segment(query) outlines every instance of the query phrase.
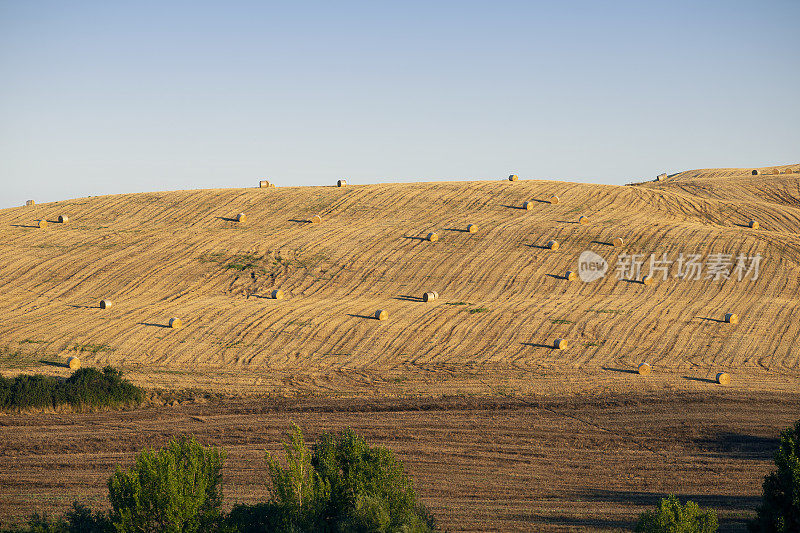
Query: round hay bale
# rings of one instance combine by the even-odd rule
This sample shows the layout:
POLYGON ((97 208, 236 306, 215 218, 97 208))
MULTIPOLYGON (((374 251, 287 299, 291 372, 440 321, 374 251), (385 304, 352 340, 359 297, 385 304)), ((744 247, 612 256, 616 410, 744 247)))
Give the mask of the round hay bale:
POLYGON ((725 318, 725 322, 728 323, 734 324, 738 324, 739 320, 738 315, 733 313, 726 313, 725 318))
POLYGON ((435 242, 438 241, 438 234, 434 232, 432 232, 427 235, 427 240, 431 242, 435 242))
POLYGON ((565 279, 571 281, 572 281, 576 280, 578 276, 576 272, 574 271, 567 271, 565 275, 565 279))
POLYGON ((512 181, 516 181, 519 179, 517 175, 515 174, 511 174, 513 175, 509 175, 508 180, 514 182, 512 181))
POLYGON ((792 169, 786 169, 785 172, 786 174, 790 174, 794 173, 794 170, 792 169))
POLYGON ((376 311, 374 315, 376 319, 380 321, 384 321, 388 319, 388 314, 386 310, 382 310, 380 309, 376 311))
POLYGON ((558 250, 559 248, 559 243, 555 240, 550 240, 549 242, 548 240, 546 247, 549 249, 554 250, 558 250))
POLYGON ((568 345, 567 340, 565 339, 556 339, 554 343, 554 348, 560 350, 562 350, 567 349, 568 345))
POLYGON ((169 327, 174 329, 178 329, 182 327, 182 322, 179 318, 175 317, 174 317, 169 320, 169 327))
POLYGON ((79 358, 77 357, 69 357, 67 363, 70 369, 74 370, 78 370, 81 366, 81 362, 79 358))
POLYGON ((580 217, 579 218, 578 223, 582 225, 588 224, 589 221, 588 216, 582 216, 580 217))
POLYGON ((42 219, 37 221, 37 226, 40 228, 46 228, 47 226, 47 220, 42 219))
POLYGON ((112 301, 107 299, 102 299, 99 304, 101 309, 109 309, 113 306, 113 302, 112 301))
POLYGON ((759 170, 755 169, 754 168, 751 172, 751 175, 755 175, 753 176, 759 175, 759 170))
POLYGON ((779 175, 781 173, 780 169, 776 168, 774 169, 773 169, 771 173, 774 175, 779 175))
POLYGON ((554 204, 553 205, 561 203, 560 202, 560 200, 558 196, 555 195, 550 198, 550 204, 554 204))
POLYGON ((647 275, 642 278, 642 283, 645 285, 652 285, 652 284, 654 281, 654 279, 652 275, 647 275))
POLYGON ((723 385, 729 385, 731 380, 729 374, 724 372, 721 372, 717 374, 715 379, 718 384, 723 385))
POLYGON ((436 299, 436 294, 432 292, 427 292, 423 294, 423 301, 426 302, 430 302, 436 299))
POLYGON ((474 224, 469 224, 467 227, 467 231, 472 234, 472 233, 476 233, 478 230, 477 226, 474 224))
POLYGON ((760 227, 760 225, 758 221, 752 220, 749 223, 749 227, 753 229, 759 229, 760 227))
POLYGON ((637 368, 638 374, 643 375, 647 375, 651 373, 651 368, 649 364, 645 362, 643 362, 639 364, 637 368))
POLYGON ((59 215, 58 218, 58 222, 63 224, 64 223, 68 223, 69 221, 69 217, 66 215, 59 215))
POLYGON ((343 187, 347 185, 347 180, 345 179, 339 179, 337 182, 337 187, 343 187))
POLYGON ((273 299, 280 300, 284 299, 284 292, 280 289, 274 289, 271 293, 271 298, 273 299))
POLYGON ((312 224, 318 224, 322 222, 322 219, 320 215, 314 215, 310 220, 312 224))
POLYGON ((656 177, 656 181, 661 181, 667 178, 667 174, 665 173, 661 173, 656 177))
POLYGON ((532 208, 532 202, 528 201, 524 201, 526 202, 523 202, 523 209, 526 210, 531 210, 532 208))
POLYGON ((434 294, 434 298, 437 299, 439 298, 439 293, 435 291, 432 293, 434 294))
POLYGON ((613 246, 618 248, 623 246, 624 245, 624 241, 622 238, 618 237, 613 240, 613 246))
POLYGON ((262 188, 266 188, 275 187, 275 185, 269 181, 267 180, 261 180, 259 183, 259 187, 262 188))
POLYGON ((35 205, 35 201, 33 200, 27 200, 26 202, 26 206, 31 206, 35 205))
POLYGON ((245 213, 239 213, 236 218, 236 221, 241 223, 245 223, 247 221, 247 217, 245 213))

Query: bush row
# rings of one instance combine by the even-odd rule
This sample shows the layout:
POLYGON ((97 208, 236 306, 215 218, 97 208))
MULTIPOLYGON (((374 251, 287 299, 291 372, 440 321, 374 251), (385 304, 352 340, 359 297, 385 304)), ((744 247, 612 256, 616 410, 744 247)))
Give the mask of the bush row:
POLYGON ((69 405, 79 409, 102 407, 116 407, 140 404, 143 399, 143 391, 122 377, 122 372, 107 365, 101 372, 94 368, 83 368, 76 371, 67 379, 40 375, 19 375, 13 378, 0 377, 0 410, 19 410, 33 408, 56 408, 63 405, 69 405))

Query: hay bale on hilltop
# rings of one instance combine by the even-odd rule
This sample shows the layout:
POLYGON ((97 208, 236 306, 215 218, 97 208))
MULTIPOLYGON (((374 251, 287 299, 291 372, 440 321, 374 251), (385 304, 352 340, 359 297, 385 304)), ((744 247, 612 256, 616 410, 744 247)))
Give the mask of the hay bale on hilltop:
POLYGON ((280 300, 284 299, 284 292, 280 289, 274 289, 271 293, 271 298, 276 300, 280 300))
POLYGON ((31 206, 35 205, 35 201, 33 200, 27 200, 26 202, 26 206, 31 206))
POLYGON ((337 182, 337 187, 343 187, 347 185, 347 180, 345 179, 339 179, 337 182))
POLYGON ((467 227, 467 231, 472 234, 472 233, 476 233, 478 229, 476 225, 474 224, 469 224, 467 227))
POLYGON ((715 379, 718 384, 723 385, 729 385, 731 380, 729 374, 728 374, 724 372, 721 372, 717 374, 715 379))
POLYGON ((427 236, 427 240, 431 242, 435 242, 439 240, 438 234, 434 232, 430 232, 427 236))
POLYGON ((66 215, 59 215, 57 220, 58 220, 59 223, 68 223, 69 221, 69 217, 66 215))
POLYGON ((558 196, 557 195, 553 195, 549 200, 550 204, 555 205, 560 203, 560 200, 558 196))
POLYGON ((259 187, 262 188, 266 188, 275 187, 275 185, 269 181, 267 180, 261 180, 259 183, 259 187))
POLYGON ((738 324, 739 320, 739 318, 737 314, 733 313, 727 313, 726 312, 724 321, 727 323, 736 324, 738 324))
POLYGON ((639 364, 637 368, 638 374, 642 375, 646 375, 650 374, 651 370, 651 368, 649 364, 645 362, 643 362, 639 364))
POLYGON ((247 221, 247 217, 245 213, 239 213, 236 217, 236 221, 240 223, 244 223, 247 221))
POLYGON ((776 168, 772 170, 772 174, 775 175, 779 175, 781 172, 779 168, 776 168))
POLYGON ((519 179, 517 175, 515 174, 511 174, 513 175, 509 175, 508 180, 514 182, 512 181, 516 181, 519 179))
POLYGON ((555 240, 550 240, 549 242, 548 240, 546 247, 551 250, 555 250, 554 251, 559 249, 559 243, 555 240))
POLYGON ((310 220, 311 223, 314 224, 318 224, 322 222, 322 219, 320 215, 314 215, 310 220))
POLYGON ((759 175, 759 170, 755 169, 754 168, 751 172, 751 175, 755 175, 753 176, 759 175))
POLYGON ((74 370, 78 370, 81 366, 81 362, 79 358, 72 356, 74 357, 69 357, 67 363, 70 369, 74 370))
POLYGON ((100 308, 103 309, 109 309, 113 306, 113 302, 110 300, 106 299, 102 299, 99 304, 100 308))
POLYGON ((793 174, 794 172, 794 170, 790 168, 786 168, 784 173, 787 174, 793 174))
POLYGON ((567 349, 568 345, 568 343, 566 339, 556 339, 554 342, 554 349, 563 350, 567 349))
POLYGON ((169 327, 174 329, 178 329, 182 327, 183 325, 181 319, 177 318, 178 317, 174 317, 169 320, 169 327))
POLYGON ((378 311, 377 309, 374 315, 375 318, 380 321, 384 321, 388 319, 388 312, 385 310, 379 309, 378 311))
POLYGON ((667 178, 667 174, 665 173, 661 173, 656 177, 656 181, 661 181, 667 178))

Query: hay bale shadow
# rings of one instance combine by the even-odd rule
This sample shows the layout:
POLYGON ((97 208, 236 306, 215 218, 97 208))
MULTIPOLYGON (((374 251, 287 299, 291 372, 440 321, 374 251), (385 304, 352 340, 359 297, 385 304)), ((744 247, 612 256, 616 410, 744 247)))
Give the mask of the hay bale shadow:
POLYGON ((715 379, 705 378, 690 376, 682 376, 683 379, 694 381, 709 383, 716 384, 716 380, 715 379))
POLYGON ((610 367, 603 366, 602 369, 604 370, 622 373, 634 374, 638 374, 638 371, 630 369, 624 369, 620 368, 610 367))
POLYGON ((422 297, 419 297, 407 295, 398 295, 398 296, 393 298, 393 299, 403 301, 419 302, 423 302, 424 301, 422 297))
POLYGON ((225 217, 219 216, 215 218, 217 219, 229 222, 237 222, 239 221, 235 218, 225 217))
POLYGON ((138 325, 142 325, 146 326, 163 328, 170 329, 171 329, 169 325, 145 322, 139 322, 138 325))
POLYGON ((356 318, 361 318, 365 319, 376 320, 375 316, 373 315, 365 315, 348 313, 347 316, 348 316, 356 318))
POLYGON ((522 342, 520 344, 525 346, 545 348, 553 350, 556 348, 552 345, 547 345, 538 343, 522 342))
POLYGON ((714 318, 708 317, 701 317, 697 316, 699 317, 694 317, 694 318, 706 321, 722 323, 725 323, 725 321, 721 319, 714 318))
POLYGON ((609 242, 594 240, 593 240, 589 242, 601 245, 612 246, 612 247, 614 246, 613 243, 609 242))
POLYGON ((413 236, 404 236, 403 238, 407 239, 423 241, 427 241, 428 239, 423 237, 413 236))
POLYGON ((56 367, 61 368, 69 368, 69 364, 60 362, 57 362, 45 360, 39 360, 39 364, 40 363, 44 365, 56 367))

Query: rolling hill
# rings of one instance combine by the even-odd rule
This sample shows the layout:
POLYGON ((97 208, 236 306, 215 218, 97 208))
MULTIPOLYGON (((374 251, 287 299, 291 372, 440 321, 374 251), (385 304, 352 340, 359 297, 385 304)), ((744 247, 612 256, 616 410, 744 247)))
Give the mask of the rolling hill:
POLYGON ((0 210, 0 360, 4 376, 24 371, 66 374, 61 363, 78 354, 85 364, 121 366, 136 383, 157 387, 198 387, 229 392, 265 393, 383 394, 559 393, 632 388, 678 389, 708 387, 717 371, 731 373, 734 387, 800 391, 800 320, 800 174, 772 174, 773 168, 800 170, 800 164, 765 168, 755 177, 749 169, 698 169, 627 187, 533 180, 457 182, 197 190, 90 197, 0 210), (642 254, 648 272, 650 254, 673 261, 666 281, 660 273, 653 285, 617 278, 618 255, 642 254), (586 249, 609 261, 607 276, 591 283, 563 279, 586 249), (676 278, 679 256, 698 255, 703 267, 700 279, 676 278), (730 279, 706 277, 713 254, 729 254, 730 279), (734 270, 740 255, 749 269, 760 254, 759 273, 734 270), (644 378, 632 372, 642 360, 653 365, 653 375, 644 378), (441 297, 432 303, 419 301, 425 291, 437 291, 441 297), (181 317, 183 329, 166 328, 170 317, 181 317), (568 339, 566 351, 551 348, 556 338, 568 339), (372 318, 377 308, 389 311, 386 322, 372 318), (739 314, 738 325, 723 322, 728 312, 739 314), (283 301, 269 298, 276 287, 285 292, 283 301), (98 308, 102 297, 114 301, 111 309, 98 308), (551 238, 561 243, 557 251, 544 248, 551 238), (438 243, 423 239, 432 230, 440 236, 438 243), (617 236, 626 242, 620 249, 610 245, 617 236), (246 224, 234 221, 239 212, 247 213, 246 224), (70 216, 67 224, 54 223, 60 214, 70 216), (46 228, 35 227, 39 218, 51 221, 46 228), (759 230, 747 227, 751 219, 760 222, 759 230), (469 223, 478 226, 476 234, 465 231, 469 223), (308 222, 317 213, 322 224, 308 222))

